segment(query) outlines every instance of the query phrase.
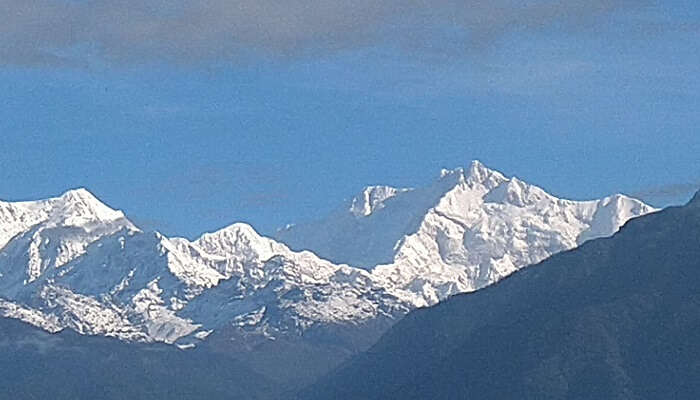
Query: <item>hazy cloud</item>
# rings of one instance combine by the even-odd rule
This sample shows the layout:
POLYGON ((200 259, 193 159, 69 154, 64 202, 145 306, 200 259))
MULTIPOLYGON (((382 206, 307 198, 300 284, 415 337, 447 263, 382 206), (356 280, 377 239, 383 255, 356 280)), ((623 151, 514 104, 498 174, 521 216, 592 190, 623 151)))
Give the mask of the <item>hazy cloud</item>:
POLYGON ((683 183, 676 183, 652 187, 641 190, 631 194, 631 196, 650 201, 656 201, 675 200, 682 197, 684 198, 691 196, 700 190, 700 179, 694 181, 683 183))
POLYGON ((560 28, 574 27, 593 21, 599 16, 617 9, 641 4, 644 0, 385 0, 204 0, 200 1, 96 0, 0 0, 0 59, 3 65, 49 65, 82 63, 91 58, 112 63, 134 63, 156 61, 187 63, 216 60, 236 60, 248 54, 261 52, 273 56, 292 56, 361 47, 386 41, 420 50, 444 48, 444 41, 451 42, 450 52, 487 46, 502 34, 520 29, 535 29, 552 26, 560 28))
POLYGON ((664 185, 653 186, 642 189, 628 195, 659 207, 664 207, 671 205, 683 204, 689 200, 692 196, 700 190, 700 178, 686 182, 680 183, 672 183, 664 185))

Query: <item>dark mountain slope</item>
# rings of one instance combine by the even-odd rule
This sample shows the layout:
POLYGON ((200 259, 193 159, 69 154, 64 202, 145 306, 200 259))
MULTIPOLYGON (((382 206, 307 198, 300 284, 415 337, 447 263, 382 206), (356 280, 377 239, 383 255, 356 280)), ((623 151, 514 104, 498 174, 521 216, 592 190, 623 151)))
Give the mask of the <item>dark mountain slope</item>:
POLYGON ((522 270, 498 284, 471 294, 457 296, 434 307, 413 312, 396 325, 369 351, 358 356, 298 396, 304 399, 553 399, 655 399, 698 398, 700 394, 700 194, 690 204, 632 220, 614 237, 590 242, 572 251, 554 256, 538 265, 522 270))
POLYGON ((228 358, 202 351, 198 349, 183 351, 172 346, 126 343, 101 337, 85 337, 72 332, 64 332, 53 335, 18 321, 0 317, 0 398, 17 400, 36 399, 78 400, 83 399, 125 400, 142 399, 267 399, 276 397, 275 386, 261 376, 250 371, 228 358))

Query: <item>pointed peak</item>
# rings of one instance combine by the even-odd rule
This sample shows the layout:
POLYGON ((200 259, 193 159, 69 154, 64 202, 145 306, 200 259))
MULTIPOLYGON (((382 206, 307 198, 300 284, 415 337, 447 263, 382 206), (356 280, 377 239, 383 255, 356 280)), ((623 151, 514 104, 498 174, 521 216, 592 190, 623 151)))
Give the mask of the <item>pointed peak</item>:
POLYGON ((236 222, 222 229, 221 231, 241 233, 242 234, 257 236, 261 236, 250 224, 243 222, 236 222))
POLYGON ((192 243, 198 246, 206 252, 212 255, 228 257, 265 260, 277 253, 283 253, 289 250, 284 245, 258 233, 252 226, 246 223, 238 222, 217 231, 210 233, 206 233, 192 243))
POLYGON ((472 160, 470 164, 469 169, 470 171, 475 170, 488 170, 488 169, 481 161, 477 160, 472 160))
POLYGON ((465 183, 469 185, 480 184, 492 188, 497 186, 507 180, 504 175, 497 171, 489 168, 479 161, 474 159, 466 170, 461 167, 450 170, 446 169, 441 169, 440 180, 448 179, 455 184, 460 184, 465 183))
POLYGON ((384 207, 384 202, 400 193, 412 190, 408 188, 397 188, 389 186, 380 186, 368 186, 359 194, 353 198, 350 208, 351 213, 358 217, 368 216, 375 211, 384 207))
POLYGON ((67 201, 92 202, 100 202, 88 189, 81 187, 80 188, 72 189, 67 191, 60 196, 60 199, 67 201))
POLYGON ((647 211, 645 212, 650 212, 656 209, 646 204, 640 200, 626 195, 624 194, 618 193, 603 198, 598 201, 599 204, 603 206, 628 207, 640 207, 647 211))
POLYGON ((456 178, 460 182, 484 183, 491 180, 499 182, 505 181, 506 179, 504 175, 497 171, 489 168, 481 162, 477 160, 473 160, 467 169, 460 167, 453 169, 441 169, 440 178, 443 179, 450 177, 456 178))
POLYGON ((112 221, 125 218, 124 214, 121 211, 113 209, 104 203, 89 191, 84 188, 78 188, 67 191, 58 198, 48 200, 54 202, 55 207, 53 213, 56 217, 71 224, 80 224, 80 221, 94 221, 98 220, 105 221, 112 221))
POLYGON ((500 181, 501 180, 505 180, 505 177, 499 172, 495 170, 489 168, 479 161, 475 160, 471 162, 467 175, 467 178, 478 182, 485 182, 491 178, 495 178, 500 181))
POLYGON ((220 238, 224 237, 233 238, 255 238, 253 239, 258 240, 263 237, 250 225, 246 223, 242 222, 237 222, 216 231, 203 234, 199 240, 205 239, 220 238))
POLYGON ((69 190, 62 194, 57 200, 68 205, 79 205, 82 207, 88 207, 94 211, 107 211, 105 210, 115 211, 105 204, 89 191, 84 188, 78 188, 69 190))

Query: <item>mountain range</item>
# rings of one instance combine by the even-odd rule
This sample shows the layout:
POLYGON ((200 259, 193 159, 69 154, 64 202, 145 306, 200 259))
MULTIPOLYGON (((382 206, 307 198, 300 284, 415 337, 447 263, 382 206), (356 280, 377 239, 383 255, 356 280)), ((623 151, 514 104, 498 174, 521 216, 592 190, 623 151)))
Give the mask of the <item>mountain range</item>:
POLYGON ((395 325, 369 350, 355 357, 299 395, 301 399, 423 399, 427 398, 456 399, 696 399, 700 390, 700 280, 700 197, 699 193, 684 207, 674 207, 629 221, 614 237, 594 240, 515 273, 498 283, 477 292, 455 296, 433 307, 414 311, 395 325))
POLYGON ((19 202, 0 202, 0 314, 55 333, 68 330, 84 335, 108 337, 131 343, 162 343, 184 349, 205 346, 249 360, 254 352, 253 369, 284 381, 309 382, 347 358, 371 346, 382 334, 411 310, 432 306, 458 294, 476 291, 495 283, 521 269, 596 238, 612 235, 628 220, 657 210, 636 200, 619 194, 590 202, 558 199, 540 188, 473 162, 467 169, 444 170, 432 184, 421 188, 368 187, 337 211, 316 221, 282 228, 274 238, 261 236, 248 224, 237 223, 192 241, 141 230, 121 212, 110 208, 85 189, 72 190, 54 199, 19 202), (308 369, 287 368, 306 359, 308 369))

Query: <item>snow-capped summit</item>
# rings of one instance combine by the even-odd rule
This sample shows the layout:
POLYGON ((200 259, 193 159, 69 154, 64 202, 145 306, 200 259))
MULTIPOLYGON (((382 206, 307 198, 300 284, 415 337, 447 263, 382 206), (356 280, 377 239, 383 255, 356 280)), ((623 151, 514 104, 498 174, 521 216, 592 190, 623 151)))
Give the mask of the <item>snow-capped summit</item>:
POLYGON ((368 186, 358 195, 353 198, 350 208, 351 213, 358 217, 366 217, 378 210, 384 207, 384 203, 398 194, 413 190, 410 188, 396 188, 388 186, 368 186))
POLYGON ((3 250, 3 255, 8 256, 8 250, 12 250, 14 264, 19 264, 13 268, 15 273, 21 266, 25 266, 24 281, 33 282, 48 268, 59 268, 84 254, 89 245, 103 237, 121 230, 136 231, 136 227, 119 211, 111 209, 85 189, 77 189, 69 191, 58 197, 46 200, 19 202, 0 202, 0 246, 3 250))
POLYGON ((653 211, 651 207, 622 195, 582 202, 559 199, 537 187, 504 175, 475 161, 469 167, 443 171, 432 184, 416 189, 401 189, 389 186, 370 186, 329 216, 310 224, 289 225, 274 239, 259 234, 248 224, 236 223, 192 241, 139 230, 119 211, 111 209, 85 189, 73 190, 53 199, 25 202, 0 202, 0 315, 21 319, 50 331, 72 329, 80 333, 110 336, 131 341, 157 341, 189 347, 207 338, 212 331, 233 329, 240 337, 273 340, 282 335, 300 335, 317 326, 359 326, 370 321, 390 321, 413 308, 434 304, 453 294, 476 290, 495 282, 518 269, 597 237, 612 235, 629 219, 653 211))
POLYGON ((473 160, 470 164, 468 171, 468 177, 472 178, 472 179, 483 183, 486 180, 492 177, 498 180, 504 179, 503 175, 497 171, 490 169, 484 165, 481 161, 477 160, 473 160))
POLYGON ((10 202, 0 201, 0 248, 4 247, 14 236, 40 224, 50 227, 69 226, 80 226, 88 228, 90 224, 113 223, 119 220, 125 225, 135 228, 125 217, 121 211, 112 209, 100 201, 86 189, 80 189, 70 190, 58 197, 36 201, 10 202))
POLYGON ((440 173, 440 179, 454 179, 455 184, 462 184, 467 183, 471 185, 480 184, 491 187, 505 181, 506 179, 500 172, 486 167, 482 162, 475 160, 470 163, 469 168, 458 167, 454 169, 442 169, 440 173))
POLYGON ((275 255, 288 252, 288 249, 283 245, 271 239, 262 236, 250 225, 243 223, 236 223, 212 233, 206 233, 193 243, 208 253, 214 255, 226 257, 236 257, 248 260, 265 261, 271 258, 275 255))
POLYGON ((330 260, 369 269, 394 295, 418 306, 433 304, 453 294, 476 290, 499 280, 520 268, 538 262, 555 253, 575 247, 586 240, 614 234, 628 219, 653 211, 650 207, 636 200, 619 195, 601 200, 581 202, 559 199, 514 177, 510 179, 476 161, 467 169, 442 170, 439 178, 430 186, 398 194, 368 218, 358 219, 336 213, 324 220, 307 225, 296 225, 280 233, 279 238, 295 249, 308 249, 330 260))
POLYGON ((111 336, 130 341, 159 341, 187 347, 207 337, 211 330, 228 326, 272 340, 285 332, 299 332, 316 324, 356 323, 382 315, 408 311, 408 307, 371 281, 369 273, 323 260, 310 252, 293 252, 283 244, 259 234, 248 224, 237 223, 192 241, 181 238, 169 238, 157 232, 141 232, 125 219, 122 213, 107 208, 86 191, 70 191, 64 196, 43 201, 5 204, 8 215, 17 215, 17 209, 38 210, 36 215, 22 217, 24 231, 13 236, 0 252, 0 315, 20 319, 53 332, 68 328, 84 334, 111 336))
POLYGON ((103 203, 85 188, 81 188, 68 191, 56 199, 52 217, 59 219, 64 218, 63 223, 67 225, 77 225, 84 223, 99 221, 106 222, 125 218, 123 212, 112 209, 103 203))

